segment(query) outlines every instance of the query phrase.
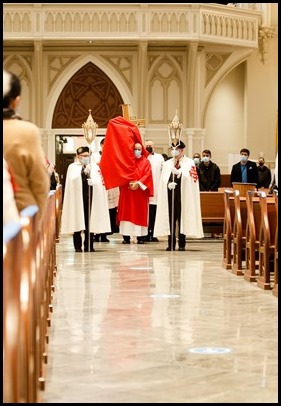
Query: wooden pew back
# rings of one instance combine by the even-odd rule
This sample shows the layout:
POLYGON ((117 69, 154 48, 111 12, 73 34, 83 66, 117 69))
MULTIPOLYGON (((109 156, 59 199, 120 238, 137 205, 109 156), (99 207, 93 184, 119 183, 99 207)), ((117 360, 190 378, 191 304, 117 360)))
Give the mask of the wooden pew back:
POLYGON ((22 243, 21 223, 10 223, 3 225, 3 374, 4 378, 3 385, 3 403, 26 403, 26 399, 22 394, 21 379, 23 371, 22 368, 20 348, 21 316, 20 290, 21 288, 21 273, 22 265, 20 256, 15 254, 22 252, 22 243))
POLYGON ((265 290, 271 289, 270 271, 273 270, 274 260, 275 241, 277 222, 276 210, 275 205, 275 201, 274 197, 267 197, 265 192, 261 192, 260 198, 261 214, 261 224, 259 236, 259 274, 257 282, 257 286, 265 290))
POLYGON ((205 233, 210 232, 222 232, 223 228, 224 216, 224 192, 200 192, 201 213, 202 217, 203 228, 205 233))
POLYGON ((274 193, 275 204, 276 212, 276 223, 275 242, 274 262, 274 285, 272 294, 273 293, 277 298, 278 296, 278 191, 275 190, 274 193))
POLYGON ((244 279, 248 281, 253 282, 257 280, 258 261, 259 251, 259 233, 261 221, 261 210, 260 201, 261 191, 248 191, 246 198, 247 214, 246 237, 246 264, 245 268, 244 279))
POLYGON ((244 271, 242 267, 242 262, 245 258, 245 252, 246 230, 247 217, 246 198, 241 196, 239 190, 234 190, 234 199, 235 213, 233 231, 233 259, 232 272, 238 275, 243 275, 244 271))
POLYGON ((233 227, 235 211, 234 204, 234 193, 233 189, 224 189, 224 212, 223 235, 223 257, 222 266, 228 270, 232 268, 232 261, 233 251, 232 253, 233 247, 232 248, 233 240, 233 227))

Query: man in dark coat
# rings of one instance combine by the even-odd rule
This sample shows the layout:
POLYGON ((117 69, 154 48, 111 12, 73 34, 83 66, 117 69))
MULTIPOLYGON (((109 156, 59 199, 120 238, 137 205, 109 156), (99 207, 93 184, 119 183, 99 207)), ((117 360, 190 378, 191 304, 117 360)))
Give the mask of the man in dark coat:
POLYGON ((269 188, 269 187, 271 183, 271 172, 269 168, 265 165, 265 161, 263 157, 259 157, 258 161, 258 165, 257 167, 259 175, 259 180, 258 187, 260 187, 269 188))
POLYGON ((249 149, 243 147, 240 151, 240 162, 237 163, 232 166, 231 174, 231 178, 230 179, 231 183, 235 182, 244 183, 255 183, 258 185, 259 180, 259 176, 257 166, 255 162, 249 160, 250 153, 249 149))

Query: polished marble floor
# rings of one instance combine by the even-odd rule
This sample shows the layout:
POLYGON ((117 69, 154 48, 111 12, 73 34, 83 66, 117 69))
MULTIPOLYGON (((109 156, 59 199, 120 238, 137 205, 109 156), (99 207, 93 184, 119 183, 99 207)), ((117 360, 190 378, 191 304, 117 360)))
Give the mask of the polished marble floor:
POLYGON ((62 236, 57 246, 57 259, 58 269, 55 285, 48 352, 46 387, 42 394, 42 403, 278 403, 278 299, 269 291, 265 291, 222 268, 222 240, 209 239, 188 241, 185 252, 166 252, 167 243, 164 238, 158 243, 122 245, 121 235, 109 235, 110 243, 95 243, 96 253, 74 253, 71 237, 62 236))

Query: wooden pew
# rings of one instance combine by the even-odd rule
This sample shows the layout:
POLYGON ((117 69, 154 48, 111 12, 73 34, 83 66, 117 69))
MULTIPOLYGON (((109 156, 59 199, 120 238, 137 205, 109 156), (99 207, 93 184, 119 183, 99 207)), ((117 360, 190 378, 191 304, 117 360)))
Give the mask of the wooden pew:
POLYGON ((250 282, 256 282, 258 275, 259 245, 259 234, 261 222, 261 212, 260 199, 261 191, 248 191, 246 198, 247 214, 246 237, 246 262, 244 275, 244 279, 250 282))
POLYGON ((201 211, 203 227, 205 233, 210 232, 216 232, 221 233, 223 232, 224 214, 224 193, 219 191, 215 192, 205 192, 201 191, 200 194, 201 211))
POLYGON ((56 189, 55 195, 56 197, 56 240, 57 244, 59 242, 61 225, 62 206, 62 185, 58 185, 56 189))
POLYGON ((22 260, 23 272, 28 290, 28 295, 26 295, 26 300, 24 309, 22 313, 22 319, 23 323, 22 328, 22 332, 25 338, 25 345, 24 349, 27 360, 27 364, 25 367, 25 376, 27 387, 27 403, 38 403, 39 385, 40 356, 39 349, 39 313, 38 313, 40 301, 38 295, 36 261, 36 251, 38 235, 38 206, 29 206, 20 212, 23 237, 23 253, 22 260))
POLYGON ((257 184, 255 183, 249 183, 237 182, 233 182, 232 185, 234 190, 238 190, 240 194, 240 197, 244 197, 246 198, 247 191, 250 190, 255 191, 256 189, 257 184))
POLYGON ((275 242, 274 262, 274 283, 273 290, 272 292, 274 296, 278 297, 278 191, 275 191, 274 194, 275 203, 276 213, 276 219, 277 219, 276 223, 275 242))
POLYGON ((232 250, 233 240, 233 227, 235 210, 234 209, 234 197, 233 199, 234 191, 231 189, 224 189, 224 206, 225 210, 224 213, 223 236, 223 257, 222 266, 226 269, 230 270, 232 268, 233 248, 232 250))
POLYGON ((21 309, 20 298, 22 259, 22 242, 21 223, 10 223, 3 225, 3 378, 3 403, 26 403, 26 398, 23 393, 21 380, 23 372, 21 360, 20 343, 21 319, 21 309))
POLYGON ((55 253, 56 241, 56 199, 55 192, 51 191, 48 197, 47 209, 39 228, 37 220, 37 206, 29 206, 21 212, 20 222, 4 225, 3 230, 3 359, 3 371, 5 378, 3 382, 3 403, 40 403, 40 389, 44 389, 45 377, 45 369, 44 365, 47 361, 48 328, 50 324, 50 314, 52 310, 52 296, 56 263, 55 253))
POLYGON ((246 228, 247 218, 246 198, 240 196, 240 192, 238 190, 234 190, 234 202, 235 212, 233 230, 233 257, 232 272, 237 275, 243 275, 244 271, 243 268, 242 263, 245 259, 246 228))
POLYGON ((46 366, 48 359, 49 328, 51 323, 50 314, 52 311, 52 294, 54 281, 55 267, 55 253, 56 231, 56 200, 55 191, 50 191, 48 197, 48 202, 45 214, 42 220, 38 236, 37 249, 37 258, 38 296, 41 300, 38 304, 39 310, 40 339, 39 346, 39 353, 40 361, 39 365, 40 369, 39 374, 39 386, 41 390, 45 390, 46 372, 46 366))
POLYGON ((260 198, 261 212, 261 223, 259 237, 259 275, 257 281, 257 286, 265 290, 271 290, 271 279, 270 275, 273 270, 274 266, 275 238, 276 235, 277 219, 275 204, 275 199, 272 197, 267 197, 265 192, 261 192, 260 198))

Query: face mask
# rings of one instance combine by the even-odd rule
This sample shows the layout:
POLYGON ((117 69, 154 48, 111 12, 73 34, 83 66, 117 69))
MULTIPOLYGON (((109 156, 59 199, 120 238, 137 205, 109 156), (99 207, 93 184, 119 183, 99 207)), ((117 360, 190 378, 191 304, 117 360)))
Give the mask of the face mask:
POLYGON ((248 157, 244 155, 241 155, 240 158, 241 162, 246 162, 248 159, 248 157))
POLYGON ((259 162, 259 166, 263 166, 265 164, 263 162, 259 162))
POLYGON ((193 159, 195 164, 196 164, 200 163, 200 159, 196 157, 194 158, 193 159))
POLYGON ((175 149, 174 148, 171 152, 172 157, 175 157, 179 155, 179 151, 175 149))
POLYGON ((210 160, 210 158, 205 156, 203 158, 202 156, 202 161, 205 162, 209 162, 210 160))
POLYGON ((87 165, 89 162, 89 157, 82 157, 81 162, 83 165, 87 165))
POLYGON ((147 145, 146 150, 150 153, 152 153, 153 149, 152 147, 148 146, 147 145))
POLYGON ((136 158, 140 158, 141 156, 141 151, 139 150, 134 150, 134 153, 136 158))

